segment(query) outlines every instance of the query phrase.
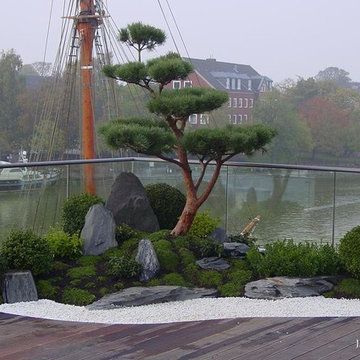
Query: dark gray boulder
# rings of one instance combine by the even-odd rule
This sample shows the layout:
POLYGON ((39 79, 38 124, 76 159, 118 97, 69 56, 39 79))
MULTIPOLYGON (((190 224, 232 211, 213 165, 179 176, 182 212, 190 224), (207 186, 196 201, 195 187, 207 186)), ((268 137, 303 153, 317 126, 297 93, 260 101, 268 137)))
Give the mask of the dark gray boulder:
POLYGON ((207 297, 216 297, 218 293, 216 289, 210 289, 198 288, 190 289, 185 287, 175 286, 156 286, 154 287, 136 287, 128 288, 116 293, 106 295, 101 299, 87 306, 88 309, 92 310, 113 309, 117 307, 137 306, 174 301, 179 301, 207 297))
POLYGON ((250 250, 250 247, 244 243, 234 242, 228 242, 223 244, 224 248, 224 257, 231 258, 237 258, 244 259, 246 256, 246 252, 250 250))
POLYGON ((38 300, 38 296, 34 280, 32 275, 30 271, 11 271, 4 274, 2 290, 3 299, 5 303, 12 303, 21 302, 36 301, 38 300))
POLYGON ((337 277, 318 276, 320 277, 306 278, 299 278, 277 277, 269 278, 247 283, 245 286, 245 297, 256 299, 276 299, 298 297, 319 296, 324 293, 332 290, 337 281, 337 277))
POLYGON ((146 239, 142 239, 139 243, 138 247, 138 251, 136 259, 142 266, 142 271, 140 275, 140 281, 147 281, 151 279, 156 276, 160 269, 160 264, 157 255, 153 246, 150 240, 146 239))
POLYGON ((222 244, 228 242, 228 238, 225 229, 218 227, 214 229, 212 233, 208 235, 208 237, 222 244))
POLYGON ((195 262, 195 263, 203 269, 210 269, 220 271, 230 268, 230 264, 224 259, 217 257, 207 257, 209 258, 204 258, 195 262))
POLYGON ((157 218, 152 209, 146 194, 146 191, 138 178, 133 174, 129 172, 124 172, 119 174, 111 188, 110 194, 106 202, 105 207, 111 211, 114 217, 116 225, 127 224, 132 228, 151 233, 159 230, 159 224, 157 218))
POLYGON ((81 232, 80 236, 83 240, 83 255, 98 255, 103 253, 109 249, 118 246, 115 236, 116 225, 112 213, 101 204, 96 204, 91 207, 88 212, 85 219, 85 224, 81 232))

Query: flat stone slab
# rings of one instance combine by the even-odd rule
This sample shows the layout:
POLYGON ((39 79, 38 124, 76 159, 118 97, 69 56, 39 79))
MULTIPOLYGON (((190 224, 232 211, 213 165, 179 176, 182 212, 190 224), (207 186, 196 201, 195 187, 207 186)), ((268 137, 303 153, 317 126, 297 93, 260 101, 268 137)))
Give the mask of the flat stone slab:
POLYGON ((231 258, 238 258, 243 259, 246 257, 246 253, 250 250, 250 248, 247 244, 243 243, 235 242, 226 242, 223 244, 224 248, 224 257, 231 258))
POLYGON ((209 269, 221 271, 230 268, 230 264, 225 260, 221 258, 217 257, 207 257, 209 258, 204 258, 195 262, 195 263, 203 269, 209 269))
POLYGON ((88 310, 96 310, 113 309, 119 307, 137 306, 175 301, 179 301, 207 297, 216 297, 218 293, 216 289, 193 288, 194 289, 178 286, 156 286, 152 287, 131 287, 115 293, 106 295, 101 299, 87 306, 88 310))
POLYGON ((325 292, 331 291, 336 283, 338 282, 338 278, 333 276, 318 276, 320 277, 304 278, 276 277, 259 280, 247 283, 245 286, 245 291, 244 296, 249 298, 258 299, 276 299, 298 297, 319 296, 325 292))

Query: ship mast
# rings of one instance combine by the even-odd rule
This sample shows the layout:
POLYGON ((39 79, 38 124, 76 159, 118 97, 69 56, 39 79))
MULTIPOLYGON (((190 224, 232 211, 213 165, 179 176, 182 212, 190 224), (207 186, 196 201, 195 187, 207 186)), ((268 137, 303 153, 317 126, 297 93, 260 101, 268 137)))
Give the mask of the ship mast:
MULTIPOLYGON (((82 105, 82 125, 83 157, 86 159, 95 159, 94 115, 93 106, 92 82, 93 64, 92 56, 95 33, 98 26, 99 17, 95 13, 95 9, 94 0, 80 0, 80 13, 78 18, 77 27, 80 40, 80 57, 82 105)), ((85 164, 85 189, 88 194, 96 194, 95 172, 95 168, 93 164, 85 164)))

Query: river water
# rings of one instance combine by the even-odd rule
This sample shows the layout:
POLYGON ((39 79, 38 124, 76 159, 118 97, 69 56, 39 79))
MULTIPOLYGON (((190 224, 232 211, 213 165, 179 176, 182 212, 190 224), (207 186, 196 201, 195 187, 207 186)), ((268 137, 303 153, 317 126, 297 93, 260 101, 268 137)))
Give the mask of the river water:
MULTIPOLYGON (((220 178, 212 194, 200 210, 208 210, 214 216, 218 216, 221 220, 220 225, 226 228, 229 233, 235 234, 240 232, 252 218, 259 215, 261 219, 253 233, 261 245, 279 239, 291 238, 297 241, 313 241, 319 243, 337 243, 345 233, 360 224, 360 175, 337 173, 335 181, 333 172, 295 171, 291 173, 287 187, 281 200, 269 201, 274 190, 273 177, 284 178, 285 171, 281 169, 271 175, 266 169, 254 171, 248 168, 223 168, 220 178)), ((31 228, 40 233, 45 233, 57 222, 61 222, 62 206, 67 196, 83 192, 82 167, 72 166, 68 178, 65 167, 57 183, 48 187, 31 191, 15 192, 0 192, 0 242, 12 228, 31 228)), ((139 177, 143 184, 165 182, 182 189, 182 180, 180 172, 174 167, 161 163, 149 163, 136 162, 125 164, 108 164, 97 165, 97 187, 99 196, 106 199, 110 191, 111 185, 120 171, 132 171, 139 177)), ((195 166, 194 176, 200 171, 195 166)), ((210 178, 206 175, 205 180, 210 178)))

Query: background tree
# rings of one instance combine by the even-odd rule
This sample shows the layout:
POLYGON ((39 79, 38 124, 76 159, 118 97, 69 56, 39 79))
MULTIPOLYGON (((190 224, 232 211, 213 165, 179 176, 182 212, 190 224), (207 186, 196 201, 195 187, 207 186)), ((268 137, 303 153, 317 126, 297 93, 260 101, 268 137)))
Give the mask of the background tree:
POLYGON ((20 56, 12 49, 7 52, 2 51, 0 55, 0 115, 1 131, 0 133, 1 143, 4 148, 1 150, 10 150, 16 148, 20 145, 17 135, 19 127, 17 121, 19 113, 17 102, 18 97, 24 88, 24 83, 23 79, 19 74, 22 67, 22 61, 20 56))
POLYGON ((311 131, 313 142, 313 160, 317 152, 323 152, 335 155, 343 154, 347 134, 346 130, 350 123, 349 117, 347 116, 345 112, 335 107, 333 103, 319 96, 317 96, 304 102, 301 107, 300 111, 311 131))
POLYGON ((348 72, 344 70, 337 67, 329 67, 324 70, 320 71, 319 72, 314 78, 318 81, 324 81, 328 80, 334 82, 340 86, 345 87, 347 87, 349 83, 351 80, 348 72))
MULTIPOLYGON (((309 151, 312 147, 312 142, 310 130, 307 126, 301 119, 298 113, 286 95, 275 89, 273 91, 262 95, 262 97, 256 103, 253 110, 253 117, 254 121, 269 125, 277 131, 277 135, 269 146, 267 152, 264 156, 265 161, 284 163, 297 163, 301 161, 305 153, 309 151)), ((274 202, 281 201, 286 189, 291 174, 291 170, 287 170, 284 174, 275 169, 270 169, 273 183, 272 195, 270 200, 274 202)))
POLYGON ((176 54, 171 53, 145 62, 133 62, 122 65, 108 66, 104 68, 105 74, 115 79, 140 86, 148 91, 150 95, 150 99, 147 104, 149 111, 157 116, 156 118, 130 118, 116 120, 102 127, 100 131, 105 137, 107 144, 116 149, 125 147, 141 153, 152 155, 176 165, 180 167, 186 191, 186 203, 178 222, 172 231, 172 235, 181 235, 187 233, 200 206, 205 202, 212 190, 219 176, 222 164, 238 153, 252 154, 257 150, 263 149, 266 144, 270 142, 276 131, 265 125, 241 126, 236 127, 229 125, 218 129, 203 128, 192 131, 185 131, 189 115, 196 113, 207 113, 219 108, 229 99, 226 93, 215 89, 191 88, 185 88, 173 90, 165 90, 166 85, 173 80, 184 79, 193 71, 191 64, 183 60, 176 54), (191 154, 197 157, 202 166, 202 170, 197 178, 194 178, 189 160, 191 154), (199 188, 204 178, 206 171, 210 163, 214 163, 214 169, 204 190, 199 194, 199 188))

